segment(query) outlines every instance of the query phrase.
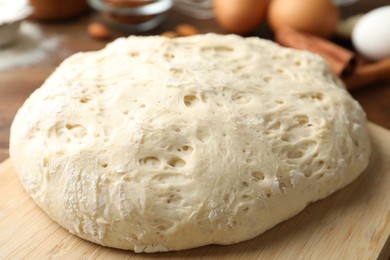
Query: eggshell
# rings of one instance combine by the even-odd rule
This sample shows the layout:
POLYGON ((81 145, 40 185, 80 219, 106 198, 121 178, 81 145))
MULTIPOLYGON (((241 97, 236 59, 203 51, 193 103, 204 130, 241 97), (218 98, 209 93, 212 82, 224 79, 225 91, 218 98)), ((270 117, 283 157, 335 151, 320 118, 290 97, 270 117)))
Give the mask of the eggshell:
POLYGON ((369 59, 374 60, 382 60, 380 59, 390 58, 390 5, 378 8, 371 11, 362 17, 354 28, 352 35, 352 41, 354 46, 359 53, 363 56, 369 59))
POLYGON ((268 3, 268 0, 214 0, 214 10, 218 23, 225 29, 230 32, 240 34, 247 34, 253 30, 262 22, 265 17, 268 3))

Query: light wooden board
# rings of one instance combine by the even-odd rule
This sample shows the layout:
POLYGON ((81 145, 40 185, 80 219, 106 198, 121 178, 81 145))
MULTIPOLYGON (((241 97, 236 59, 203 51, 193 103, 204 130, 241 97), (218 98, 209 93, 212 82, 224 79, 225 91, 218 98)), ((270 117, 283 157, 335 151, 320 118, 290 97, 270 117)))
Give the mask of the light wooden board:
POLYGON ((212 259, 375 259, 389 259, 390 252, 390 131, 370 123, 370 129, 373 147, 373 154, 369 167, 356 181, 325 199, 312 204, 296 216, 280 224, 254 239, 233 245, 225 246, 217 246, 213 245, 185 251, 151 254, 136 254, 130 251, 118 250, 103 247, 81 239, 69 233, 45 215, 34 203, 24 191, 15 174, 9 160, 4 161, 0 166, 0 259, 150 259, 154 258, 173 259, 193 258, 212 259))

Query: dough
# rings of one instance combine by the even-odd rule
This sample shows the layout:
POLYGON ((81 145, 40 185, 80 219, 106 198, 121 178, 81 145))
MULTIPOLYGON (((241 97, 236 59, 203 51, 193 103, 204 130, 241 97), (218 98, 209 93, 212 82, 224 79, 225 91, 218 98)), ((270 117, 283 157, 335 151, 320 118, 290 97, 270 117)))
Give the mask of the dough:
POLYGON ((368 164, 370 147, 365 115, 361 107, 348 93, 321 58, 309 53, 280 47, 269 41, 230 35, 209 35, 172 39, 160 37, 133 37, 118 39, 101 51, 76 54, 64 61, 42 86, 31 95, 19 111, 12 125, 10 154, 18 175, 26 190, 40 207, 55 221, 75 235, 102 245, 142 252, 151 252, 186 249, 209 244, 231 244, 252 238, 301 211, 309 203, 325 197, 356 179, 368 164))

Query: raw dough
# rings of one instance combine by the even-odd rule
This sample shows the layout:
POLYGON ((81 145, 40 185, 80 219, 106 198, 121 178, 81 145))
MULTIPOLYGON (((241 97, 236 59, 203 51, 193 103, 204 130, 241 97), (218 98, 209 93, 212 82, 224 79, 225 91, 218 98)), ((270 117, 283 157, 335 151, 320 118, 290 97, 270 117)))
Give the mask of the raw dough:
POLYGON ((201 36, 172 39, 161 37, 133 37, 118 39, 101 51, 76 54, 64 61, 39 89, 34 92, 19 111, 12 126, 10 154, 21 182, 38 205, 62 226, 78 236, 102 245, 142 252, 151 252, 186 249, 208 244, 231 244, 252 238, 298 213, 309 203, 325 197, 354 180, 368 165, 370 147, 365 115, 361 107, 351 97, 321 58, 310 53, 284 48, 266 40, 209 34, 201 36))

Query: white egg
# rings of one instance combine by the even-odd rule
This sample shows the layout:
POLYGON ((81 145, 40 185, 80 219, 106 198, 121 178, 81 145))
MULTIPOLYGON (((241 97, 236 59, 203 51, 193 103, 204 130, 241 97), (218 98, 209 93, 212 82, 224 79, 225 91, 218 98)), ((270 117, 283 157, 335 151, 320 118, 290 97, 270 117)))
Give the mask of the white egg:
POLYGON ((369 59, 374 60, 380 60, 386 58, 390 58, 390 5, 382 7, 373 10, 368 13, 361 18, 355 27, 352 34, 352 41, 354 46, 359 53, 363 56, 369 59))

